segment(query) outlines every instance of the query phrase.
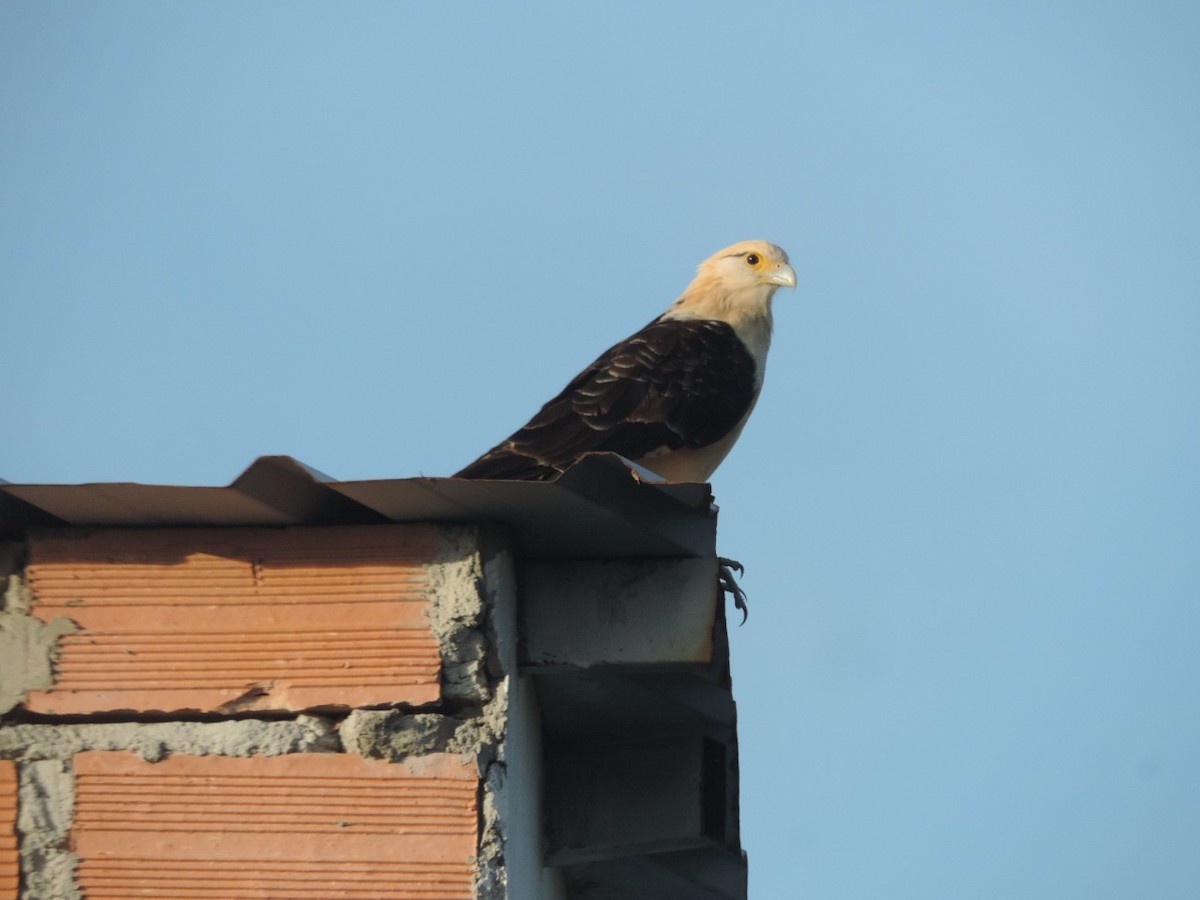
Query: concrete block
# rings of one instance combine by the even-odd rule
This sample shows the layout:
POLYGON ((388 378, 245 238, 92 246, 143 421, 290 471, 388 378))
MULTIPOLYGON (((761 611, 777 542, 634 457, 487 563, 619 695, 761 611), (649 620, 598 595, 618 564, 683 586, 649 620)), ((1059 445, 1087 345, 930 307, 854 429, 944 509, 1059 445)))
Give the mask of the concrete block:
POLYGON ((641 665, 683 664, 706 665, 712 661, 715 620, 720 608, 716 558, 700 559, 596 560, 527 560, 520 569, 521 599, 520 613, 525 642, 524 665, 585 667, 604 664, 641 665))
POLYGON ((594 742, 547 751, 547 805, 548 861, 558 865, 720 845, 726 843, 729 797, 725 746, 694 734, 676 738, 605 745, 594 742))
POLYGON ((572 900, 627 900, 632 897, 660 900, 746 900, 748 865, 743 853, 717 848, 707 848, 632 856, 613 861, 608 860, 568 865, 561 869, 572 900))
POLYGON ((47 622, 68 618, 78 630, 61 638, 53 688, 29 694, 26 708, 39 713, 72 715, 114 711, 192 711, 232 713, 396 704, 422 705, 438 700, 441 663, 439 644, 428 615, 433 574, 446 552, 459 552, 460 544, 429 525, 268 529, 124 529, 48 531, 31 536, 26 577, 35 616, 47 622))

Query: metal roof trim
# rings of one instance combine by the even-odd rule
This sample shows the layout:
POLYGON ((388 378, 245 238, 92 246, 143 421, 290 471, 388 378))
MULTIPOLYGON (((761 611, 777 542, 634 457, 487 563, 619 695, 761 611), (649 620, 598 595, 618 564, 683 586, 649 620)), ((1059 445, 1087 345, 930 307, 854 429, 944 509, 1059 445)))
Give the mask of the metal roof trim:
POLYGON ((554 482, 493 481, 427 477, 339 482, 287 456, 261 456, 226 488, 108 483, 76 485, 19 485, 0 482, 0 537, 18 538, 30 527, 91 527, 256 526, 374 524, 417 521, 497 524, 513 532, 520 553, 536 557, 593 557, 714 556, 716 512, 708 484, 676 484, 653 481, 651 474, 613 454, 597 454, 587 457, 554 482))

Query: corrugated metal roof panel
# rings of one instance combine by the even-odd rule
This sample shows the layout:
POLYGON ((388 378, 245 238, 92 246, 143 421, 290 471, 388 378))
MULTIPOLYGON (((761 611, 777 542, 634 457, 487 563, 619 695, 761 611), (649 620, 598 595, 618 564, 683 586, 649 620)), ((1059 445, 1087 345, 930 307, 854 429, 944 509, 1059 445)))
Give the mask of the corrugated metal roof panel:
POLYGON ((23 500, 30 507, 51 517, 53 522, 26 520, 22 516, 4 517, 3 524, 6 533, 33 525, 48 524, 79 526, 98 526, 147 527, 177 525, 281 525, 296 524, 296 518, 230 488, 166 486, 116 483, 77 485, 4 485, 0 491, 23 500))
POLYGON ((375 524, 387 522, 494 522, 511 530, 523 555, 534 557, 606 556, 621 557, 688 556, 708 557, 715 554, 715 510, 708 485, 654 483, 642 471, 611 453, 588 457, 555 482, 476 481, 451 478, 419 478, 340 482, 331 480, 287 456, 260 457, 228 487, 186 487, 119 483, 76 485, 20 485, 0 483, 0 537, 19 537, 26 528, 49 525, 138 527, 375 524))

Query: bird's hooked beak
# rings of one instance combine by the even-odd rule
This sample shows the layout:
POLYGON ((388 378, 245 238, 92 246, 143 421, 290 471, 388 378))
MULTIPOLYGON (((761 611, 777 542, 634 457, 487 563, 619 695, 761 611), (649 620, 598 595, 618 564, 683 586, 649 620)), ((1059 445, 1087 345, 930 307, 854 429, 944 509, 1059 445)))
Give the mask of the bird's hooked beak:
POLYGON ((790 288, 795 288, 797 283, 797 277, 793 268, 786 263, 780 263, 768 277, 769 283, 790 288))

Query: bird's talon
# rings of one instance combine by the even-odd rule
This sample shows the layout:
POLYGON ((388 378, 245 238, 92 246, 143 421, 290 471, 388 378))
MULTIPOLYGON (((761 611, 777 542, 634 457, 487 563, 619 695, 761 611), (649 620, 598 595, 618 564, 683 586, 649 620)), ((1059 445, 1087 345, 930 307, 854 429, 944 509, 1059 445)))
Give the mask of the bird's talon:
POLYGON ((744 573, 744 567, 741 563, 734 560, 723 558, 718 558, 719 566, 719 584, 723 592, 730 595, 734 601, 735 608, 743 613, 743 618, 740 625, 744 625, 748 618, 748 606, 746 592, 737 584, 734 574, 735 569, 739 575, 744 573))
POLYGON ((729 558, 719 557, 718 560, 721 565, 735 571, 740 575, 744 573, 744 566, 738 561, 729 558))

